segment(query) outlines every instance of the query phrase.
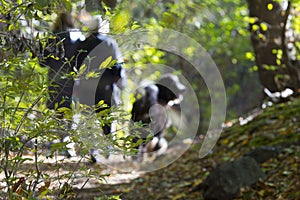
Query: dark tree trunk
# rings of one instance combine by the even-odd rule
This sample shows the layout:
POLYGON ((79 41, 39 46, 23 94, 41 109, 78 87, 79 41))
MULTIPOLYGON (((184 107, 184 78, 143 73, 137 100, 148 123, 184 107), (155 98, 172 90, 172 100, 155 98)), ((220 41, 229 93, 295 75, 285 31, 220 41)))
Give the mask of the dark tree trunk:
POLYGON ((280 4, 274 0, 247 0, 249 10, 249 14, 251 18, 250 25, 251 39, 254 50, 256 62, 258 69, 259 78, 263 86, 272 92, 280 92, 287 88, 293 89, 294 94, 299 93, 300 75, 300 63, 296 57, 294 32, 290 26, 290 20, 292 16, 290 15, 291 5, 287 0, 280 4))

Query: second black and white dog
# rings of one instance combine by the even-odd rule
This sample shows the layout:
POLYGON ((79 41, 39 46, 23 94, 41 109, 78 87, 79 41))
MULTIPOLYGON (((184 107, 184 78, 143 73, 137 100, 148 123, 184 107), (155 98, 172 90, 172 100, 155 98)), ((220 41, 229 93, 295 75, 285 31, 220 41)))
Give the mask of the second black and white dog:
POLYGON ((137 149, 142 153, 156 152, 156 155, 160 155, 165 153, 169 144, 163 136, 163 132, 167 127, 168 118, 166 109, 172 106, 181 102, 183 96, 181 95, 185 92, 186 88, 180 81, 178 77, 174 75, 169 73, 161 76, 157 83, 148 85, 144 87, 144 93, 134 102, 131 114, 133 114, 131 118, 133 122, 138 122, 142 124, 142 127, 134 130, 133 133, 135 136, 133 142, 142 145, 137 145, 137 149), (151 138, 149 141, 149 137, 151 138))

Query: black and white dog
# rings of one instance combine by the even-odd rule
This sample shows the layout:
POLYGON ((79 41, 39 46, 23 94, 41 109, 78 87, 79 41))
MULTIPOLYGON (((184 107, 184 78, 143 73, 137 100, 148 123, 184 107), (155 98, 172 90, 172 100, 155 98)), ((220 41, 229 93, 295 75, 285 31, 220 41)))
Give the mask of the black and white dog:
POLYGON ((163 136, 163 132, 167 127, 167 123, 168 121, 166 109, 171 106, 180 103, 182 99, 182 95, 186 89, 186 88, 180 81, 178 77, 172 74, 166 74, 161 76, 157 83, 148 85, 144 89, 144 93, 141 98, 138 99, 134 102, 131 114, 133 114, 131 118, 133 122, 139 122, 143 124, 145 128, 138 128, 133 132, 138 134, 134 137, 133 142, 137 143, 138 141, 142 140, 142 145, 137 145, 136 148, 140 150, 142 154, 149 152, 154 152, 158 155, 164 154, 167 149, 168 145, 167 141, 163 136), (151 139, 148 143, 147 138, 152 135, 151 139))

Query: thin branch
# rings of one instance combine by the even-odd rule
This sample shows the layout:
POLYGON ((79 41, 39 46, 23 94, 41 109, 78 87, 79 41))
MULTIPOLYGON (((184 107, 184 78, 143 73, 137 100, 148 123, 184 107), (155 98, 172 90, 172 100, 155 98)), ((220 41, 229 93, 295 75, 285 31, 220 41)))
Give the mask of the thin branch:
POLYGON ((21 120, 17 126, 15 130, 14 135, 18 133, 21 127, 26 119, 28 115, 33 109, 33 107, 37 105, 37 104, 41 99, 43 97, 46 90, 47 89, 43 89, 41 93, 32 104, 28 109, 24 115, 23 116, 21 120))
POLYGON ((13 116, 15 116, 17 111, 19 108, 21 102, 25 94, 25 91, 23 91, 19 100, 16 106, 15 107, 14 112, 11 118, 10 123, 8 127, 8 131, 10 129, 11 125, 13 122, 12 123, 13 119, 13 116))
POLYGON ((77 199, 80 191, 81 191, 88 182, 90 179, 89 177, 80 188, 77 192, 74 198, 75 199, 77 199))
POLYGON ((286 29, 288 21, 288 19, 290 12, 291 7, 291 3, 292 2, 288 1, 288 5, 286 11, 285 10, 284 22, 284 26, 283 26, 281 35, 282 41, 281 40, 283 55, 284 55, 283 58, 285 58, 286 63, 287 62, 289 61, 288 56, 286 44, 286 29))
POLYGON ((32 191, 33 191, 33 195, 34 197, 36 190, 35 192, 37 185, 38 185, 41 174, 41 172, 39 168, 38 161, 38 156, 37 139, 35 141, 35 151, 34 155, 35 161, 35 166, 37 174, 36 181, 35 179, 34 185, 32 191))

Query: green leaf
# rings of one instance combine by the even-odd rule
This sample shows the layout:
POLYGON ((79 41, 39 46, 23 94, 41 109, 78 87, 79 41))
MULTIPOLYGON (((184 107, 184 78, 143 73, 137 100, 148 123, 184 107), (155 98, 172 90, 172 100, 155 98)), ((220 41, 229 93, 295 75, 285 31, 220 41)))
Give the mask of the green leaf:
POLYGON ((256 66, 253 66, 253 71, 258 71, 258 66, 254 65, 256 66))
POLYGON ((270 2, 267 6, 267 8, 269 11, 273 10, 273 4, 271 3, 270 2))
POLYGON ((260 26, 263 31, 267 31, 268 27, 267 24, 263 23, 261 23, 260 26))
POLYGON ((60 58, 53 55, 50 56, 50 57, 56 60, 60 60, 58 59, 60 58))
POLYGON ((50 0, 36 0, 36 4, 38 8, 43 8, 47 6, 48 6, 48 5, 50 2, 50 0))
POLYGON ((13 29, 14 25, 15 24, 10 24, 8 28, 8 31, 11 31, 13 29))
POLYGON ((89 79, 92 78, 98 78, 99 77, 101 73, 100 72, 92 71, 88 73, 87 74, 85 77, 87 81, 89 79))
POLYGON ((63 113, 69 111, 71 109, 64 107, 60 107, 62 108, 58 108, 57 111, 63 113))
POLYGON ((134 22, 132 26, 131 27, 132 30, 135 30, 141 27, 137 22, 134 22))
POLYGON ((97 104, 97 106, 101 106, 104 105, 104 100, 100 100, 97 104))
POLYGON ((252 30, 255 31, 259 30, 259 26, 255 24, 252 26, 252 30))
POLYGON ((281 63, 281 60, 280 59, 276 59, 277 66, 278 65, 282 64, 281 63))
POLYGON ((254 56, 252 52, 246 52, 245 57, 246 55, 246 59, 253 60, 254 60, 254 56))
POLYGON ((100 71, 102 69, 104 69, 108 67, 112 60, 112 56, 108 56, 110 57, 106 58, 106 60, 101 63, 99 67, 100 71))
POLYGON ((124 10, 115 15, 111 22, 112 26, 110 27, 112 27, 114 32, 122 32, 126 29, 125 28, 129 22, 130 18, 130 13, 126 10, 124 10))
POLYGON ((252 24, 254 24, 257 20, 257 18, 255 17, 249 17, 251 18, 247 18, 249 23, 252 24))
POLYGON ((78 76, 81 76, 86 72, 87 68, 87 67, 84 63, 79 69, 78 76))

